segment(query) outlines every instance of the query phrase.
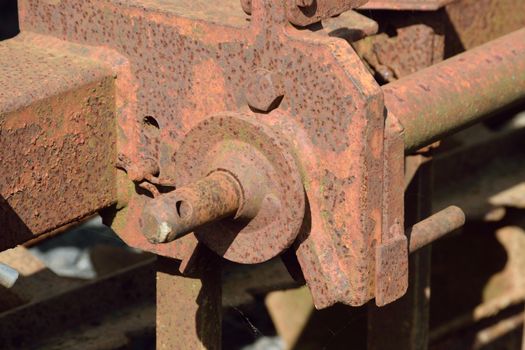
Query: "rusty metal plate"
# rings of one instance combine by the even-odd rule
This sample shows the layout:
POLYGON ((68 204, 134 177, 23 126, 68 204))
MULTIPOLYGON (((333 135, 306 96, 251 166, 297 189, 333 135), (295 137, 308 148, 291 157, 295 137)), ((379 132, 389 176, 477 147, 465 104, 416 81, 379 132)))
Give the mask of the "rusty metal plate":
POLYGON ((525 26, 525 1, 519 0, 460 0, 452 3, 445 8, 447 18, 451 25, 447 30, 447 37, 451 38, 449 42, 450 47, 448 51, 449 56, 475 47, 500 37, 513 31, 519 30, 525 26))
POLYGON ((376 270, 375 297, 376 305, 383 306, 403 296, 408 288, 408 245, 404 230, 405 222, 404 200, 405 190, 405 169, 404 142, 402 136, 402 127, 394 116, 390 113, 386 118, 385 125, 383 181, 384 190, 383 199, 383 226, 381 238, 376 250, 376 270))
POLYGON ((383 243, 379 246, 376 255, 376 264, 378 271, 376 276, 378 283, 376 294, 376 306, 383 306, 392 302, 405 294, 408 286, 408 258, 407 239, 404 234, 398 234, 394 239, 383 243))
POLYGON ((109 206, 116 201, 115 179, 116 137, 114 110, 114 79, 110 70, 92 61, 62 52, 26 44, 21 40, 16 39, 0 43, 0 162, 2 169, 0 180, 0 250, 8 248, 51 230, 94 213, 97 209, 109 206))
MULTIPOLYGON (((238 1, 239 12, 233 11, 219 23, 212 14, 221 4, 194 1, 191 6, 201 6, 202 11, 188 15, 179 7, 156 1, 136 0, 131 2, 91 0, 87 1, 69 0, 21 0, 21 29, 47 34, 85 45, 103 45, 117 51, 128 60, 129 74, 118 75, 117 96, 127 95, 124 106, 118 110, 119 126, 119 164, 123 169, 145 168, 144 159, 152 159, 158 162, 158 172, 135 171, 157 186, 176 186, 177 165, 172 158, 188 132, 210 115, 226 111, 235 111, 255 115, 246 102, 244 87, 253 71, 258 68, 282 74, 285 93, 277 109, 263 116, 267 124, 280 128, 289 139, 298 162, 310 213, 304 222, 296 248, 298 257, 317 307, 325 307, 337 302, 359 306, 374 297, 375 245, 381 234, 383 108, 381 90, 359 58, 346 41, 296 29, 288 24, 284 3, 267 0, 255 0, 252 18, 249 22, 238 1), (157 121, 158 131, 144 138, 144 119, 157 121)), ((193 236, 188 236, 169 244, 164 253, 174 258, 185 259, 192 254, 197 242, 193 236)), ((129 217, 140 214, 139 204, 120 210, 115 221, 115 228, 121 235, 129 217)), ((155 251, 151 244, 145 243, 141 231, 135 228, 126 233, 128 244, 147 250, 155 251)), ((140 176, 134 179, 141 184, 140 176)))
POLYGON ((384 82, 390 82, 428 67, 442 60, 445 52, 445 39, 443 35, 443 24, 434 16, 427 15, 423 16, 408 15, 404 13, 387 13, 373 18, 381 24, 381 33, 353 43, 354 48, 363 58, 378 74, 384 82))

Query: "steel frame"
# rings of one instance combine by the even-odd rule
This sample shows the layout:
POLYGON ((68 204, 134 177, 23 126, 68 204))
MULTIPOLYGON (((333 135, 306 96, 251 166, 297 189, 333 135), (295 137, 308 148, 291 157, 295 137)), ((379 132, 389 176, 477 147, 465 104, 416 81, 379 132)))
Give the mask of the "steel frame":
MULTIPOLYGON (((0 224, 4 229, 0 245, 3 250, 102 210, 117 232, 129 245, 182 261, 180 273, 189 274, 211 264, 202 260, 203 244, 230 260, 247 263, 262 262, 292 247, 319 309, 339 302, 358 306, 374 298, 381 307, 405 295, 409 280, 408 254, 463 224, 463 212, 452 209, 422 221, 405 234, 405 177, 409 172, 404 154, 411 154, 498 111, 522 102, 525 97, 525 32, 524 28, 408 76, 397 59, 377 52, 377 44, 397 45, 407 38, 424 38, 412 49, 433 53, 423 66, 436 63, 444 43, 429 25, 409 27, 395 44, 378 34, 354 43, 355 51, 348 45, 348 31, 321 31, 300 28, 364 4, 358 1, 322 1, 312 16, 303 17, 294 1, 257 0, 241 3, 249 15, 240 12, 237 0, 214 4, 178 2, 169 5, 137 0, 125 5, 118 1, 20 1, 21 36, 0 44, 0 82, 5 89, 0 92, 0 161, 8 171, 0 180, 0 224), (168 233, 169 241, 151 237, 151 224, 144 224, 147 209, 155 227, 158 212, 173 214, 182 194, 190 189, 194 209, 217 205, 216 213, 200 212, 176 234, 168 233), (222 224, 223 236, 216 238, 200 226, 233 215, 262 221, 256 240, 222 224), (204 191, 200 183, 218 169, 239 181, 225 194, 218 194, 220 180, 204 191), (262 210, 270 204, 253 200, 275 195, 282 221, 266 230, 272 216, 262 210), (259 152, 271 161, 253 172, 259 152), (389 83, 381 88, 367 69, 371 69, 389 83), (250 184, 269 183, 262 193, 251 189, 250 184), (274 234, 285 228, 290 231, 288 238, 274 234), (33 78, 21 81, 13 71, 33 78)), ((454 3, 434 1, 371 1, 362 8, 373 9, 435 11, 437 17, 471 5, 467 0, 454 3)), ((180 286, 163 288, 181 277, 159 273, 161 300, 180 286)), ((169 349, 169 330, 159 327, 160 342, 169 349)), ((360 31, 355 22, 337 23, 343 28, 360 31)), ((217 299, 206 294, 211 300, 208 318, 217 307, 217 299)), ((515 29, 522 19, 509 22, 507 33, 515 29)), ((162 216, 159 224, 173 220, 162 216)), ((476 41, 464 40, 469 47, 476 41)))

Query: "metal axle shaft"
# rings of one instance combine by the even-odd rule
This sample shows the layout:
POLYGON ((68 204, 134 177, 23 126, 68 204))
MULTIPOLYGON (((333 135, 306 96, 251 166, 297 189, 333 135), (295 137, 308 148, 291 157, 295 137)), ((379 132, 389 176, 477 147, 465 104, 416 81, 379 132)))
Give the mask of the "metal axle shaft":
POLYGON ((232 175, 224 171, 215 171, 206 177, 189 185, 180 188, 171 193, 162 196, 152 201, 144 211, 142 221, 146 235, 149 241, 155 243, 163 243, 172 241, 191 232, 196 228, 210 222, 235 214, 239 208, 242 198, 240 185, 232 175))

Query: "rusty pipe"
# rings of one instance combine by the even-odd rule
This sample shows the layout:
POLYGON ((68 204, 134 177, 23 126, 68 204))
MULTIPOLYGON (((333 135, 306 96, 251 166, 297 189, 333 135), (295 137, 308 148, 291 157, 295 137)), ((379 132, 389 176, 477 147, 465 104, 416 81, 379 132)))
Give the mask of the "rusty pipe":
POLYGON ((433 242, 447 234, 463 226, 465 222, 465 214, 458 206, 450 206, 416 224, 406 233, 409 238, 409 251, 411 253, 433 242))
POLYGON ((234 176, 225 171, 219 171, 213 172, 204 178, 153 200, 145 208, 141 220, 142 227, 146 237, 151 243, 166 243, 181 237, 191 232, 196 228, 210 222, 236 214, 242 200, 242 193, 240 185, 234 176))
POLYGON ((384 95, 387 112, 397 118, 404 127, 405 152, 411 152, 471 125, 490 114, 525 99, 525 29, 521 29, 481 46, 446 60, 440 63, 383 86, 384 95))

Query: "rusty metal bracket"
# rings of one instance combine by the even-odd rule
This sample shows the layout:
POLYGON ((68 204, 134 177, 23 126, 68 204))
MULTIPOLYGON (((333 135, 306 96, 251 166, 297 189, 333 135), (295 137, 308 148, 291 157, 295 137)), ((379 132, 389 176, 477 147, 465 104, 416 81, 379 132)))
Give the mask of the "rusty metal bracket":
MULTIPOLYGON (((174 2, 101 0, 20 0, 20 21, 24 34, 5 46, 22 44, 39 49, 24 48, 47 71, 57 72, 58 81, 46 80, 45 90, 35 92, 30 84, 22 89, 27 99, 7 97, 0 127, 3 142, 12 143, 22 134, 41 148, 29 146, 2 155, 14 171, 0 188, 19 212, 35 216, 21 221, 35 225, 26 232, 40 233, 118 203, 112 226, 129 245, 182 261, 181 270, 187 271, 203 244, 232 262, 251 263, 263 262, 293 247, 316 306, 322 308, 338 302, 360 306, 375 297, 378 305, 386 305, 404 294, 407 286, 409 242, 404 227, 404 154, 477 120, 496 107, 503 107, 523 98, 523 75, 511 70, 523 68, 523 30, 483 48, 380 88, 348 41, 348 31, 338 31, 357 20, 365 29, 356 38, 376 32, 375 22, 346 14, 337 19, 328 18, 360 5, 364 1, 283 1, 255 0, 242 3, 252 15, 247 17, 238 0, 212 3, 203 0, 174 2), (33 212, 12 198, 31 191, 58 198, 60 211, 74 203, 70 216, 56 218, 56 207, 37 201, 33 212), (477 64, 495 75, 482 86, 474 86, 477 64), (296 28, 321 21, 321 30, 296 28), (43 151, 46 165, 22 161, 38 159, 43 151), (126 179, 117 176, 116 167, 128 173, 126 179), (50 106, 60 117, 51 118, 46 108, 50 106), (463 106, 463 101, 475 102, 477 109, 463 106), (56 168, 68 168, 64 179, 56 168), (450 84, 453 75, 461 76, 457 84, 450 84), (83 196, 81 206, 74 202, 79 193, 83 196), (36 152, 35 157, 24 157, 23 152, 36 152), (491 51, 495 48, 505 57, 499 57, 491 51), (117 177, 122 191, 116 193, 117 177), (464 99, 455 99, 460 89, 464 99), (94 167, 99 177, 90 177, 94 167), (86 183, 75 178, 86 175, 86 183), (14 108, 11 101, 22 101, 14 108), (58 59, 50 53, 60 52, 58 59), (495 102, 486 97, 499 97, 495 102)), ((433 217, 413 229, 436 238, 455 225, 434 225, 433 217)), ((421 30, 423 38, 435 36, 431 28, 417 27, 416 34, 421 30)), ((19 54, 12 61, 22 60, 24 55, 19 54)), ((28 237, 8 241, 10 245, 28 237)))
MULTIPOLYGON (((146 202, 149 196, 162 198, 164 189, 180 185, 177 153, 192 130, 212 116, 225 111, 240 112, 281 134, 297 164, 297 175, 292 172, 286 176, 299 176, 306 194, 308 213, 300 228, 291 224, 289 230, 298 236, 296 248, 299 261, 318 308, 338 302, 359 306, 374 297, 375 251, 373 244, 380 236, 381 228, 383 108, 380 88, 346 41, 296 29, 289 25, 285 3, 263 0, 253 1, 251 21, 247 22, 239 2, 185 6, 181 3, 163 6, 142 2, 127 4, 117 1, 85 1, 63 0, 56 2, 23 0, 20 5, 22 30, 35 31, 87 46, 84 51, 89 57, 93 51, 89 46, 102 45, 115 50, 129 62, 129 71, 121 69, 117 79, 117 96, 126 96, 117 116, 119 127, 119 166, 127 171, 138 186, 127 207, 118 212, 113 227, 130 245, 189 262, 197 243, 196 235, 189 235, 169 243, 155 244, 149 243, 139 225, 129 225, 134 218, 141 217, 143 207, 132 204, 140 197, 146 202), (261 74, 261 87, 283 86, 284 90, 272 88, 263 104, 256 104, 247 93, 251 77, 262 69, 275 74, 261 74), (268 84, 267 76, 282 78, 278 85, 268 84), (265 114, 260 111, 261 107, 272 109, 265 114), (148 11, 139 10, 138 4, 147 7, 148 11), (276 100, 272 95, 281 93, 285 94, 276 100)), ((286 243, 259 245, 258 250, 272 252, 262 257, 272 256, 291 242, 289 237, 286 243)), ((259 152, 264 145, 256 145, 259 152)))
POLYGON ((383 306, 399 298, 405 294, 408 286, 408 245, 404 230, 404 208, 405 174, 404 142, 402 136, 403 130, 397 119, 390 113, 386 118, 385 124, 384 147, 383 181, 384 191, 383 195, 382 228, 381 240, 376 249, 376 265, 375 298, 377 306, 383 306))

